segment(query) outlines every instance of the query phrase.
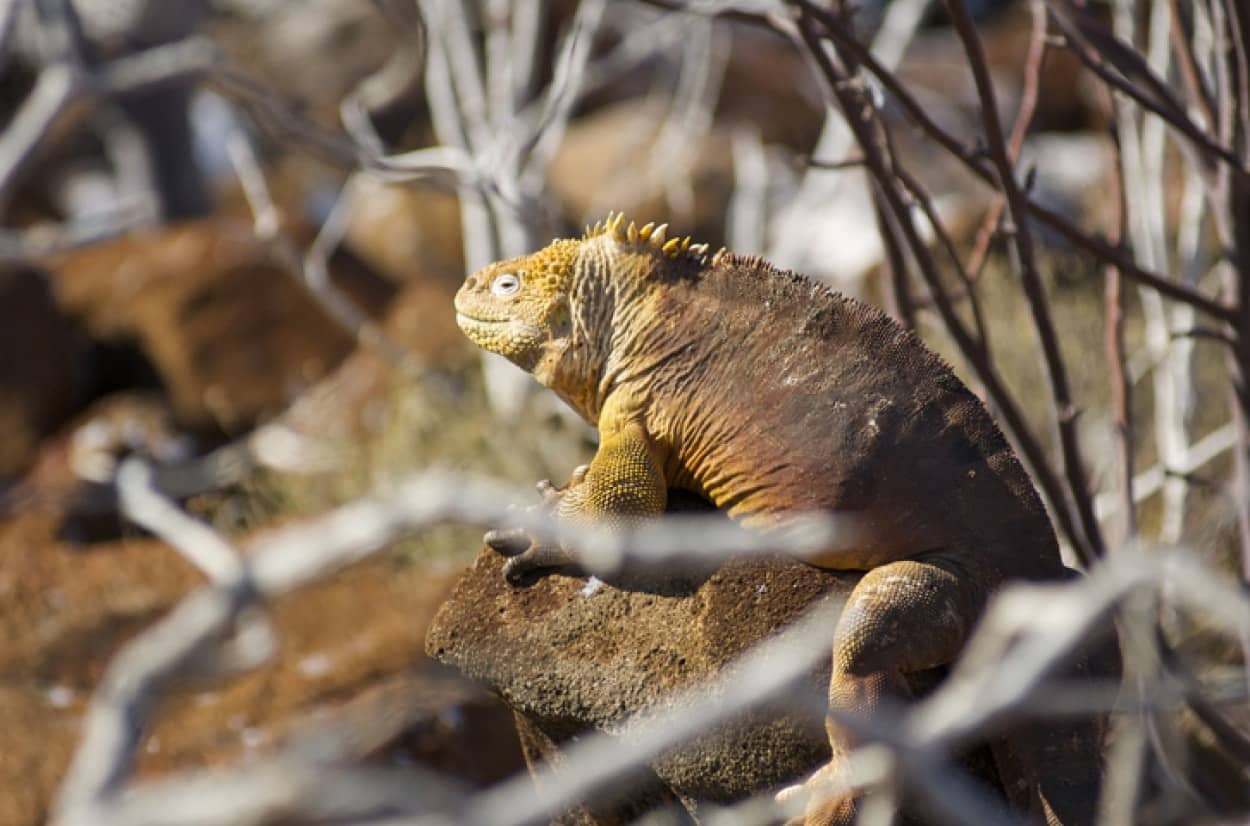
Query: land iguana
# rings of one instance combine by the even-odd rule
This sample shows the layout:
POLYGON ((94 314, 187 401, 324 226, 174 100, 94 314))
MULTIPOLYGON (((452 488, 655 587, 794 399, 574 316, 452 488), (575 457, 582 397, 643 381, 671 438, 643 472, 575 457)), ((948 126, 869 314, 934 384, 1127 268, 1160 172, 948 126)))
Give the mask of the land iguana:
MULTIPOLYGON (((748 526, 772 526, 797 510, 830 513, 836 539, 812 563, 826 568, 867 571, 854 589, 834 630, 830 704, 871 716, 886 699, 908 696, 903 675, 953 662, 993 592, 1009 581, 1068 578, 1050 522, 1029 478, 983 404, 917 336, 878 310, 762 260, 666 236, 666 225, 637 227, 617 213, 576 239, 557 240, 538 252, 487 266, 468 277, 455 298, 458 325, 479 346, 507 357, 555 392, 600 432, 598 451, 562 491, 544 481, 539 488, 561 522, 608 524, 664 512, 668 488, 693 491, 748 526)), ((1034 774, 1028 790, 1007 788, 1013 802, 1052 824, 1093 821, 1098 787, 1098 737, 1038 744, 1039 755, 1015 746, 1007 757, 1034 774), (1044 790, 1048 772, 1061 772, 1063 786, 1079 798, 1066 812, 1044 790)), ((575 549, 532 540, 521 530, 497 530, 487 534, 487 544, 511 556, 504 573, 516 584, 540 569, 577 564, 575 549)), ((827 725, 834 759, 808 782, 809 791, 828 781, 855 739, 833 723, 827 725)), ((849 823, 857 806, 844 798, 808 808, 808 823, 849 823)))

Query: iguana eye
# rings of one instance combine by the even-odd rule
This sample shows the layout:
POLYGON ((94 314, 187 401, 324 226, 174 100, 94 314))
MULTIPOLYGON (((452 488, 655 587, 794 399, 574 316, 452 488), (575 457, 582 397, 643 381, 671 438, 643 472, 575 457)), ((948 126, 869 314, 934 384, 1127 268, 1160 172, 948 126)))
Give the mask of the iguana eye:
POLYGON ((507 297, 516 293, 520 287, 520 279, 515 273, 503 273, 495 278, 492 282, 490 289, 493 294, 500 297, 507 297))

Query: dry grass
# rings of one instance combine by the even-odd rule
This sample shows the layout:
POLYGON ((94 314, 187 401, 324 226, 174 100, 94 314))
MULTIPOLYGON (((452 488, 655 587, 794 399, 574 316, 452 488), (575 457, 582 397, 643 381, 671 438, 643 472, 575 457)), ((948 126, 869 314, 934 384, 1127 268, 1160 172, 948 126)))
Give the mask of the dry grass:
MULTIPOLYGON (((219 529, 238 534, 296 517, 317 514, 372 492, 386 491, 398 478, 418 470, 438 467, 478 473, 527 487, 545 477, 561 485, 575 465, 587 461, 593 452, 593 430, 559 411, 557 401, 547 393, 535 396, 515 422, 502 423, 488 405, 480 372, 474 369, 455 374, 429 374, 419 378, 395 368, 388 373, 382 392, 373 400, 369 426, 357 430, 350 441, 335 444, 340 463, 328 472, 303 475, 264 471, 236 489, 197 503, 219 529)), ((412 562, 470 559, 480 546, 481 529, 475 527, 451 526, 435 529, 401 543, 395 550, 404 558, 412 562)))

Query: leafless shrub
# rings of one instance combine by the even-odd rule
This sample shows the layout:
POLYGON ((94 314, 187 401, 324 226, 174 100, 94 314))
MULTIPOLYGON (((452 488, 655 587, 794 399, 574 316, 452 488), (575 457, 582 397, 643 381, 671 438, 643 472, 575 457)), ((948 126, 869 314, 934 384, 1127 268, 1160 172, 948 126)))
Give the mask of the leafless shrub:
MULTIPOLYGON (((327 129, 224 60, 215 44, 200 33, 101 62, 90 61, 74 7, 66 0, 36 0, 35 9, 44 47, 36 83, 0 137, 0 204, 6 204, 60 120, 131 91, 175 82, 215 88, 266 132, 350 170, 335 208, 308 251, 286 238, 249 140, 241 131, 230 138, 230 154, 254 210, 256 234, 277 246, 293 273, 368 345, 389 346, 365 318, 329 285, 325 261, 340 241, 363 176, 390 182, 433 180, 458 190, 469 268, 528 250, 554 231, 545 175, 580 96, 688 33, 693 44, 681 65, 680 97, 659 140, 672 148, 710 125, 722 66, 720 17, 781 32, 808 61, 831 104, 815 162, 794 186, 794 211, 766 216, 761 207, 767 152, 747 130, 734 142, 738 187, 733 234, 786 259, 811 237, 810 215, 853 175, 871 195, 895 313, 909 325, 928 302, 986 394, 1040 488, 1068 548, 1091 571, 1084 581, 1001 593, 943 687, 890 724, 828 711, 871 743, 853 754, 848 779, 868 794, 864 820, 889 823, 901 784, 917 791, 942 823, 1000 823, 978 790, 960 781, 950 755, 972 736, 1056 702, 1053 670, 1108 612, 1119 615, 1135 695, 1119 705, 1096 686, 1064 696, 1087 711, 1116 708, 1121 727, 1109 764, 1105 823, 1131 823, 1147 752, 1174 764, 1152 722, 1188 702, 1224 750, 1245 763, 1248 743, 1154 633, 1159 602, 1197 614, 1250 649, 1250 371, 1250 12, 1238 2, 1115 3, 1110 28, 1077 2, 1032 0, 1033 31, 1016 122, 1004 124, 979 34, 963 0, 944 3, 973 77, 982 118, 979 146, 970 145, 938 124, 894 70, 927 4, 897 2, 870 48, 842 2, 655 2, 650 9, 583 0, 559 42, 545 89, 537 42, 543 3, 379 3, 424 46, 422 53, 400 52, 341 103, 342 129, 327 129), (1117 216, 1101 234, 1034 200, 1020 161, 1046 51, 1070 49, 1101 83, 1117 151, 1117 216), (1064 238, 1107 273, 1108 379, 1114 386, 1119 469, 1099 491, 1077 438, 1080 410, 1045 284, 1036 235, 1041 227, 1064 238), (1046 368, 1050 433, 1034 433, 985 333, 977 277, 993 240, 1006 244, 1046 368), (995 193, 971 252, 964 253, 896 147, 882 109, 888 104, 995 193), (1183 546, 1188 474, 1226 451, 1236 468, 1227 492, 1237 511, 1242 571, 1238 584, 1183 546), (370 116, 421 76, 439 145, 389 153, 370 116), (1197 438, 1187 413, 1197 393, 1192 343, 1201 337, 1224 346, 1229 416, 1218 429, 1197 438), (1134 423, 1129 397, 1135 378, 1123 331, 1126 282, 1137 286, 1145 324, 1143 367, 1155 401, 1152 430, 1134 423), (1161 490, 1165 550, 1139 538, 1135 504, 1161 490), (1135 474, 1136 441, 1150 438, 1160 465, 1135 474), (606 26, 620 36, 611 51, 597 52, 594 36, 606 26), (1171 170, 1181 171, 1180 209, 1168 211, 1171 170)), ((166 684, 187 671, 224 677, 269 655, 273 640, 251 608, 442 521, 495 524, 518 494, 488 481, 429 470, 378 494, 254 542, 245 554, 165 499, 143 466, 130 462, 116 479, 126 513, 198 565, 212 580, 118 654, 96 693, 54 817, 57 824, 265 822, 293 816, 355 822, 526 823, 541 819, 700 729, 780 691, 827 651, 828 617, 813 616, 788 631, 747 657, 719 689, 722 705, 648 721, 625 745, 602 734, 584 739, 547 797, 521 777, 479 795, 464 795, 434 776, 318 764, 315 754, 282 753, 259 766, 143 782, 132 777, 134 751, 166 684)), ((628 538, 581 535, 591 565, 618 566, 636 557, 777 547, 778 539, 700 523, 664 521, 628 538)), ((57 227, 3 231, 0 258, 23 261, 125 232, 154 220, 145 203, 118 202, 104 214, 57 227)), ((785 812, 770 799, 723 814, 734 822, 762 822, 785 812)), ((18 2, 0 6, 0 49, 11 49, 18 2)), ((796 554, 819 543, 820 520, 791 536, 796 554)), ((516 385, 494 378, 500 408, 516 410, 516 385)))

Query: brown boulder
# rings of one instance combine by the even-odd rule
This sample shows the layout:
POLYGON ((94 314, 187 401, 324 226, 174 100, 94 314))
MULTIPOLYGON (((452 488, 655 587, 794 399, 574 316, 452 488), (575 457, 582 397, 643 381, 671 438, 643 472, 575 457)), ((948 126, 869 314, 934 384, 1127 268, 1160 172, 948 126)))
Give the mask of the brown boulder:
POLYGON ((419 281, 433 282, 455 290, 464 278, 463 244, 459 201, 455 195, 428 187, 390 184, 370 180, 361 183, 344 241, 353 252, 375 270, 395 282, 408 283, 419 281))
MULTIPOLYGON (((818 569, 783 556, 730 560, 706 578, 663 586, 590 584, 586 578, 552 573, 523 588, 505 583, 502 555, 485 548, 432 621, 425 645, 429 656, 455 667, 501 696, 518 714, 519 731, 532 769, 538 760, 552 764, 558 778, 564 742, 587 731, 605 732, 628 743, 637 724, 669 711, 680 714, 682 702, 716 703, 718 688, 705 689, 745 653, 822 603, 838 605, 856 584, 861 574, 818 569)), ((624 779, 571 811, 568 822, 614 823, 675 799, 697 811, 699 803, 729 804, 800 781, 830 758, 822 722, 831 662, 822 658, 821 665, 797 680, 786 694, 722 723, 651 761, 651 774, 624 779)), ((988 789, 1004 792, 1010 781, 1013 801, 1022 808, 1044 802, 1066 823, 1090 822, 1098 794, 1101 720, 1049 720, 1026 724, 960 755, 959 763, 988 789)), ((1095 640, 1070 667, 1069 679, 1115 679, 1119 659, 1108 640, 1095 640)), ((928 694, 943 676, 945 668, 905 675, 914 697, 928 694)), ((925 812, 905 797, 903 822, 928 822, 925 812)), ((1005 796, 996 796, 994 805, 1006 807, 1005 796)))
MULTIPOLYGON (((615 732, 628 715, 663 704, 675 692, 696 687, 716 677, 732 661, 822 601, 844 599, 860 575, 819 570, 784 557, 734 560, 688 590, 628 590, 605 584, 590 593, 584 578, 552 574, 523 589, 504 582, 501 555, 485 549, 454 589, 431 625, 426 641, 426 652, 495 690, 538 731, 527 734, 525 740, 548 738, 552 746, 588 728, 615 732)), ((656 761, 652 767, 664 786, 684 800, 730 802, 792 782, 829 759, 821 716, 792 710, 813 705, 796 702, 760 709, 656 761)), ((801 690, 821 699, 827 692, 829 665, 807 677, 801 690)))
POLYGON ((72 413, 82 394, 81 373, 86 341, 57 305, 44 275, 30 268, 5 268, 0 274, 0 432, 5 436, 0 442, 0 480, 20 474, 35 456, 40 439, 59 425, 72 413))
POLYGON ((54 289, 62 305, 83 323, 91 337, 101 341, 135 343, 153 365, 181 421, 193 427, 238 430, 280 409, 299 391, 334 367, 353 348, 353 336, 331 318, 253 233, 250 223, 227 219, 206 219, 165 228, 143 236, 129 237, 61 257, 52 264, 54 289))

